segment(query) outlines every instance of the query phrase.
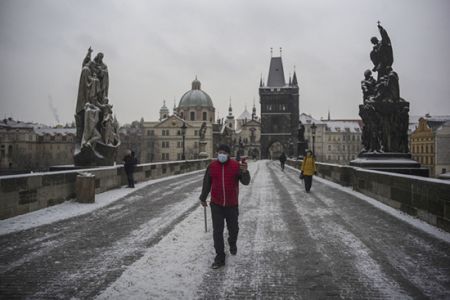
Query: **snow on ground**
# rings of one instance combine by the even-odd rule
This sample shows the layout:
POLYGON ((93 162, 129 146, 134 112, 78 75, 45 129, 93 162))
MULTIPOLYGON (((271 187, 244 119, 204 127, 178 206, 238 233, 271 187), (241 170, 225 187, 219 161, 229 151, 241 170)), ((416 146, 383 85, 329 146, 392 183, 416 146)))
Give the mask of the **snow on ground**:
MULTIPOLYGON (((208 233, 204 229, 204 209, 200 206, 182 222, 175 226, 173 230, 157 244, 149 248, 143 257, 130 266, 119 278, 96 298, 100 299, 194 299, 205 274, 209 269, 215 254, 213 246, 210 207, 206 209, 207 213, 208 233)), ((187 203, 196 203, 199 193, 197 192, 187 199, 187 203)), ((249 190, 242 187, 241 197, 245 197, 249 190)), ((237 272, 232 268, 228 267, 228 272, 232 273, 237 272)), ((249 166, 251 173, 254 165, 249 166)), ((232 262, 233 257, 227 259, 232 262)))
MULTIPOLYGON (((409 224, 450 244, 450 234, 444 231, 421 220, 389 206, 377 200, 367 196, 354 190, 350 187, 345 187, 338 184, 314 175, 314 179, 331 187, 345 192, 367 202, 372 205, 409 224)), ((298 170, 290 166, 286 166, 294 170, 298 170)))
POLYGON ((86 204, 77 202, 73 199, 51 207, 46 208, 0 221, 0 235, 1 235, 24 230, 59 221, 86 214, 98 209, 106 206, 138 190, 150 185, 190 174, 195 174, 204 172, 204 170, 199 170, 193 172, 176 175, 139 183, 137 183, 135 188, 133 189, 123 187, 104 192, 96 195, 95 203, 86 204))
MULTIPOLYGON (((98 296, 98 299, 151 299, 160 298, 163 294, 165 299, 193 299, 198 285, 202 282, 203 272, 209 268, 213 251, 211 228, 208 233, 204 232, 203 208, 199 208, 177 226, 157 244, 149 249, 142 258, 137 261, 124 272, 119 279, 98 296)), ((190 200, 195 204, 195 198, 190 200)), ((197 193, 194 197, 198 197, 197 193)))

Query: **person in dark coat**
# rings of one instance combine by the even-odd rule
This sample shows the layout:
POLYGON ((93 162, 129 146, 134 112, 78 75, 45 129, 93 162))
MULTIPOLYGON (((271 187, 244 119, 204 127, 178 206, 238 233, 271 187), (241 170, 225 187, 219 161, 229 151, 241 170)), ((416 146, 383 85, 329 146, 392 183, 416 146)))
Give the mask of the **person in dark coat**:
POLYGON ((211 192, 211 199, 210 204, 212 217, 214 246, 216 252, 216 256, 212 265, 213 270, 219 268, 225 265, 224 237, 223 238, 224 224, 225 219, 229 235, 228 240, 230 254, 237 255, 237 239, 239 230, 238 223, 238 214, 239 216, 238 205, 239 182, 245 185, 250 184, 250 176, 245 159, 240 163, 230 158, 230 146, 221 144, 218 148, 218 155, 217 160, 212 161, 207 168, 204 177, 202 191, 199 198, 202 206, 206 207, 208 194, 211 192))
POLYGON ((128 183, 128 187, 130 188, 134 188, 134 179, 133 175, 135 167, 137 164, 137 159, 136 159, 134 151, 129 151, 127 155, 123 158, 124 163, 124 167, 127 177, 128 183))
POLYGON ((281 168, 284 172, 285 163, 287 159, 287 158, 284 152, 283 151, 279 158, 281 166, 281 168))

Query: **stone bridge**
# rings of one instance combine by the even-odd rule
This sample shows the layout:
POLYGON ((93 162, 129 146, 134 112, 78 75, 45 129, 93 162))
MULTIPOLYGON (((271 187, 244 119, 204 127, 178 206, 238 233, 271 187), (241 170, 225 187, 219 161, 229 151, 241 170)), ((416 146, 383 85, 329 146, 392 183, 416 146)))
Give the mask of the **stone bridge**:
POLYGON ((207 210, 208 232, 204 227, 204 212, 198 201, 203 175, 200 171, 139 183, 135 190, 120 188, 97 195, 97 201, 105 204, 95 209, 95 204, 64 203, 42 210, 0 221, 0 298, 63 299, 359 299, 450 299, 450 234, 357 192, 322 178, 315 178, 311 193, 305 193, 296 169, 289 166, 283 172, 277 162, 264 160, 249 163, 252 180, 250 186, 240 186, 240 228, 237 256, 227 255, 226 267, 216 270, 210 268, 214 256, 210 216, 207 210))

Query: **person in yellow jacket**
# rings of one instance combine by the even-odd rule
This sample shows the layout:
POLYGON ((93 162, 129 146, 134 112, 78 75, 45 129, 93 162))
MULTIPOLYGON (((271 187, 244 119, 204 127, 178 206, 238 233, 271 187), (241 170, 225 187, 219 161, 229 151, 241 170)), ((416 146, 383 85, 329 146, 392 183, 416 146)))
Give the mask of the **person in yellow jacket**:
POLYGON ((316 170, 315 159, 314 159, 312 151, 308 150, 307 149, 306 156, 302 162, 300 169, 303 176, 304 183, 306 192, 309 193, 312 185, 312 176, 316 174, 316 170))

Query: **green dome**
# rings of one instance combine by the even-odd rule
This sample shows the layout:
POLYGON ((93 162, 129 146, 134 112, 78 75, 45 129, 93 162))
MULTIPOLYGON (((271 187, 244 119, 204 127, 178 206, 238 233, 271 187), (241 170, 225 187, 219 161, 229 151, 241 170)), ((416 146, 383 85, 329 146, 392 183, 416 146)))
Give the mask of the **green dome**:
POLYGON ((213 107, 213 103, 209 95, 200 89, 201 84, 199 83, 201 82, 196 79, 192 82, 192 89, 186 92, 181 98, 179 104, 178 108, 197 107, 213 107))

